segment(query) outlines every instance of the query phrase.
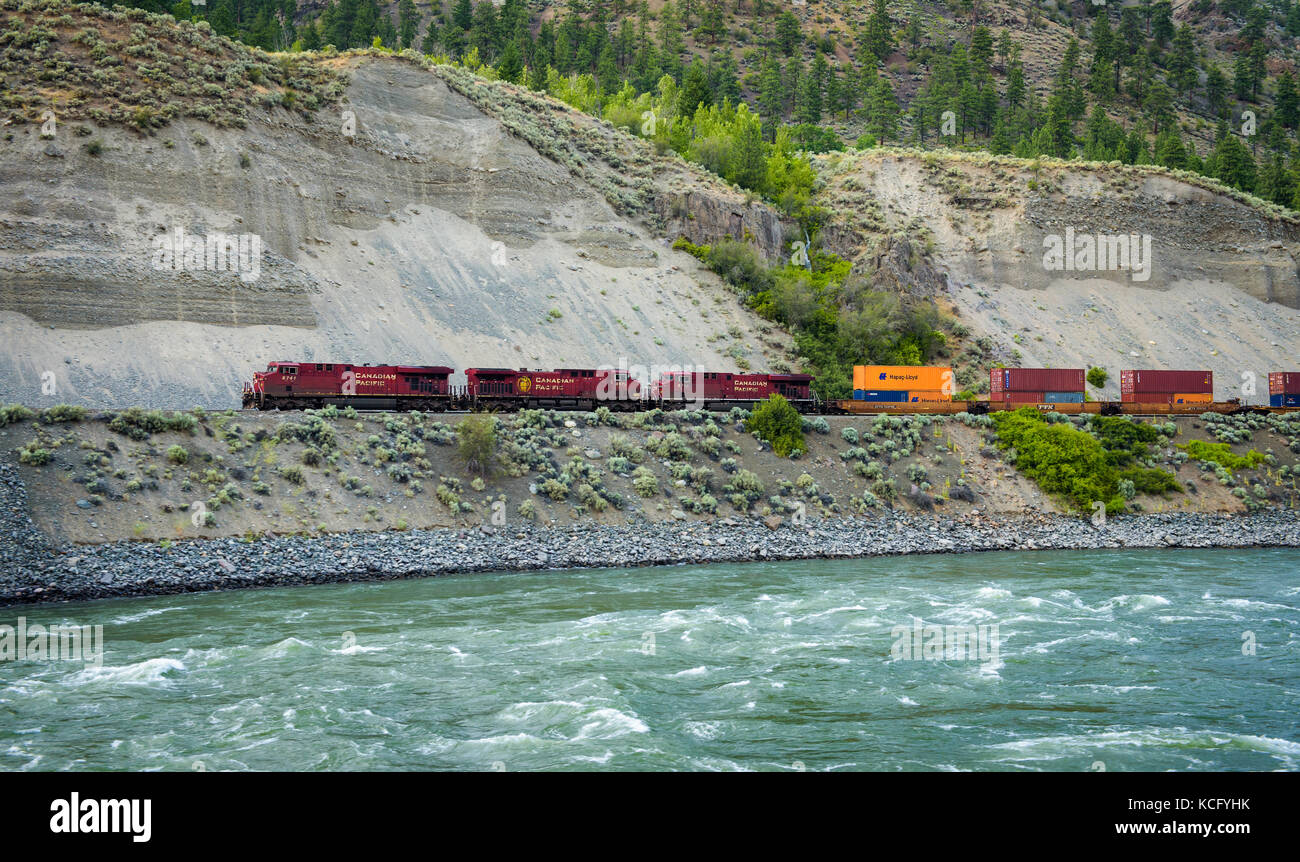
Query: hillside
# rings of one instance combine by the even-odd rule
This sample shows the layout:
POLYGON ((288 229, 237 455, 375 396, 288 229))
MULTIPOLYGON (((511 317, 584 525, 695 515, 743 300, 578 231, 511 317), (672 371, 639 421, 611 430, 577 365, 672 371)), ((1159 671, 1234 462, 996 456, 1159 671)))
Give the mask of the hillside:
MULTIPOLYGON (((288 417, 231 411, 151 417, 143 411, 79 415, 66 409, 28 418, 0 412, 0 447, 23 453, 14 468, 25 498, 23 509, 52 544, 225 537, 442 528, 541 526, 762 519, 770 525, 893 512, 953 518, 1079 513, 1060 497, 1048 494, 1009 463, 988 417, 833 417, 809 421, 802 458, 782 458, 741 428, 741 416, 688 411, 623 414, 538 411, 486 420, 496 426, 496 451, 479 472, 458 453, 458 435, 466 416, 361 413, 328 409, 288 417)), ((1232 513, 1299 506, 1300 422, 1276 417, 1182 418, 1159 425, 1148 463, 1171 473, 1172 494, 1135 493, 1125 507, 1130 512, 1232 513), (1190 441, 1223 442, 1234 457, 1261 459, 1233 469, 1187 457, 1190 441)))
MULTIPOLYGON (((780 335, 745 311, 712 277, 696 278, 697 262, 660 242, 661 235, 745 231, 775 251, 783 230, 775 214, 686 163, 560 105, 504 84, 475 84, 462 72, 387 56, 323 56, 313 68, 340 82, 336 101, 308 110, 254 70, 282 62, 167 19, 87 7, 82 14, 117 25, 126 38, 106 45, 122 57, 195 38, 229 60, 222 84, 206 90, 214 123, 181 109, 143 128, 129 124, 134 113, 165 97, 128 72, 101 86, 81 75, 73 93, 42 76, 14 79, 9 101, 22 96, 21 118, 4 136, 0 215, 7 229, 0 255, 0 320, 5 336, 0 385, 9 401, 168 406, 237 404, 240 382, 270 359, 295 357, 481 366, 643 363, 768 366, 783 357, 780 335), (255 234, 264 247, 257 273, 159 270, 156 242, 179 231, 189 236, 255 234), (40 105, 55 102, 58 128, 44 136, 40 105), (249 102, 250 75, 276 97, 249 102)), ((76 70, 80 25, 60 3, 40 4, 49 51, 76 70)), ((177 57, 175 74, 193 64, 177 57)))
POLYGON ((934 266, 948 277, 942 297, 952 302, 962 322, 994 344, 994 350, 958 375, 960 385, 988 386, 984 371, 992 361, 1032 366, 1107 368, 1112 380, 1099 394, 1117 400, 1119 370, 1133 367, 1208 368, 1215 373, 1217 396, 1262 404, 1267 372, 1293 364, 1300 324, 1300 282, 1296 262, 1300 249, 1300 224, 1290 215, 1267 212, 1226 188, 1159 169, 873 149, 864 153, 820 156, 816 164, 827 185, 822 195, 836 216, 824 233, 828 246, 851 258, 884 234, 916 236, 929 250, 934 266), (1047 236, 1063 236, 1067 228, 1080 233, 1150 236, 1150 269, 1145 273, 1052 271, 1043 266, 1047 236), (1253 394, 1241 391, 1248 371, 1256 384, 1253 394))

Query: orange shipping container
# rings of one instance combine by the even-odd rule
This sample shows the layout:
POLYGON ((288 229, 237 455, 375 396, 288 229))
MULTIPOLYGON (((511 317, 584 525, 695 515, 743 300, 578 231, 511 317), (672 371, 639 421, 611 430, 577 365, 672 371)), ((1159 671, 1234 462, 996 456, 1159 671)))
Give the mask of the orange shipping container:
POLYGON ((913 403, 922 402, 947 402, 952 400, 951 395, 941 391, 913 390, 909 390, 908 395, 908 401, 913 403))
POLYGON ((936 392, 953 391, 954 378, 950 367, 927 366, 854 366, 854 389, 869 390, 912 390, 936 392))
POLYGON ((1213 395, 1209 393, 1179 393, 1172 396, 1172 403, 1177 404, 1182 403, 1186 404, 1199 403, 1213 403, 1213 395))

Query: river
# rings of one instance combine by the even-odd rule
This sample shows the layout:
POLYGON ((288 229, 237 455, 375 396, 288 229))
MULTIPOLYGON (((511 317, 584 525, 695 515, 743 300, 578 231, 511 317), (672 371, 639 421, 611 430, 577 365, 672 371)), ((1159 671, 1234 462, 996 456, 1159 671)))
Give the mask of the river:
POLYGON ((0 624, 104 626, 100 658, 0 661, 0 770, 1108 770, 1295 770, 1300 763, 1300 550, 1024 552, 475 575, 388 582, 240 591, 0 609, 0 624), (977 635, 970 655, 931 647, 938 636, 977 635))

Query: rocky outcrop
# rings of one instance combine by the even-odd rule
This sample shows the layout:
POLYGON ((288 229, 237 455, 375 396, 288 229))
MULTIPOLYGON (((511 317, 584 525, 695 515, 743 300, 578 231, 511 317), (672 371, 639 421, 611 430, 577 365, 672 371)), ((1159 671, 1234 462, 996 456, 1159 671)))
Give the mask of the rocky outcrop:
POLYGON ((790 254, 789 237, 798 236, 797 225, 781 218, 777 212, 765 204, 707 189, 657 194, 654 201, 655 210, 669 236, 681 236, 696 244, 713 244, 722 239, 742 240, 752 243, 769 262, 777 262, 790 254))
POLYGON ((937 271, 921 248, 905 236, 891 236, 881 239, 874 250, 865 254, 858 262, 857 269, 866 278, 873 289, 894 292, 917 298, 933 297, 943 292, 947 284, 946 276, 937 271))

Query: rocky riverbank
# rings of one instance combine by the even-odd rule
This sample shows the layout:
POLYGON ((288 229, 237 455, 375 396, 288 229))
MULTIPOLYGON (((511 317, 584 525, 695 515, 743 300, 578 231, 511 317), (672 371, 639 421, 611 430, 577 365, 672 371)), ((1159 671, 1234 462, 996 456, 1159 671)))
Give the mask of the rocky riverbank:
POLYGON ((850 557, 991 550, 1024 550, 1165 547, 1194 548, 1262 546, 1300 546, 1300 512, 1272 509, 1248 515, 1173 513, 1112 518, 1099 528, 1084 518, 1057 516, 986 517, 973 515, 958 518, 886 513, 880 516, 806 521, 721 519, 710 523, 645 522, 620 525, 447 529, 338 534, 322 537, 285 536, 246 541, 229 538, 180 542, 169 546, 148 542, 118 542, 56 550, 37 544, 12 542, 15 533, 6 531, 0 576, 0 604, 21 604, 243 588, 394 579, 479 572, 850 557))

